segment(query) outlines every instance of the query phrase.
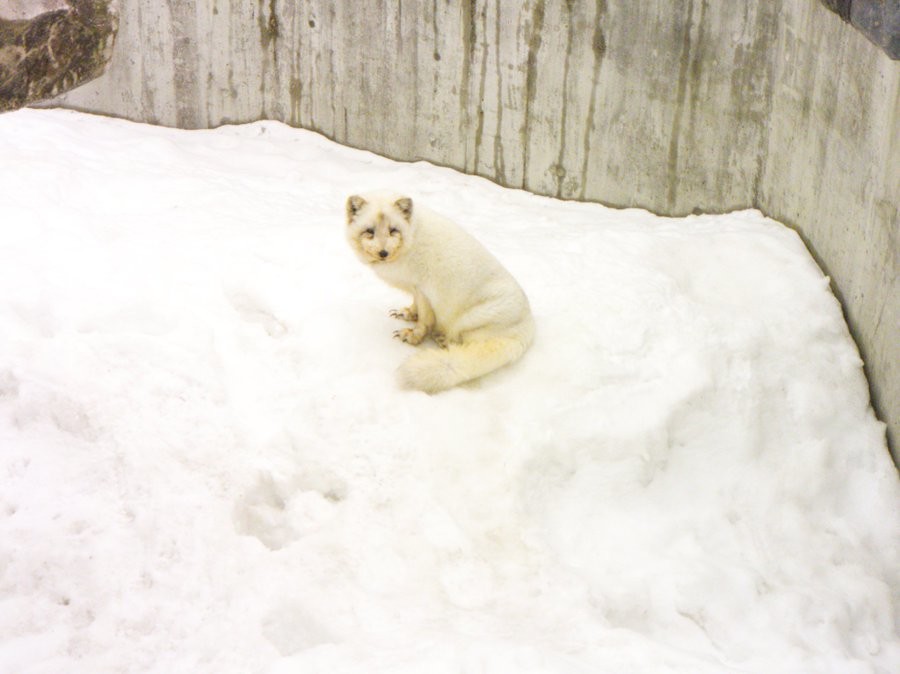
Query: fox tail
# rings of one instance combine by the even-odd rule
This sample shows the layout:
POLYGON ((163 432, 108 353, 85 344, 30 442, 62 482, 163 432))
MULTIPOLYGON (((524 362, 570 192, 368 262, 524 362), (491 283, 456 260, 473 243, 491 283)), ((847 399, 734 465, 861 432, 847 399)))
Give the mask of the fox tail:
POLYGON ((408 389, 420 390, 429 393, 435 393, 483 376, 520 358, 530 344, 514 337, 494 337, 461 344, 451 344, 445 349, 422 349, 405 361, 398 370, 398 375, 401 386, 408 389))

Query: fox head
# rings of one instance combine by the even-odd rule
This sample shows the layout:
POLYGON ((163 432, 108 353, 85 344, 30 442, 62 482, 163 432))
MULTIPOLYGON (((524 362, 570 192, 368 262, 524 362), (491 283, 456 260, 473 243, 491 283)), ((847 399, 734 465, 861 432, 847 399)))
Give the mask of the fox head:
POLYGON ((349 196, 346 203, 346 209, 348 225, 346 231, 349 242, 362 261, 369 264, 380 264, 394 261, 408 250, 412 240, 413 231, 412 222, 413 203, 410 198, 393 195, 375 194, 349 196))

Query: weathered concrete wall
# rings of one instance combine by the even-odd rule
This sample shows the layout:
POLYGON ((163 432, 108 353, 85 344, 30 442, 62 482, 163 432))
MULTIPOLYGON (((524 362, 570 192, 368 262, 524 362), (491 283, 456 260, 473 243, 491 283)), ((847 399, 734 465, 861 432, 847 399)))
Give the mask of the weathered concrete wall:
POLYGON ((875 407, 889 424, 894 461, 900 464, 900 252, 900 62, 892 60, 854 28, 823 15, 818 3, 786 2, 780 22, 772 76, 772 100, 764 156, 764 171, 755 203, 770 216, 797 227, 825 271, 831 275, 850 326, 866 362, 875 407))
POLYGON ((895 448, 900 432, 900 342, 897 336, 897 207, 900 197, 898 124, 900 65, 816 0, 769 0, 739 4, 709 0, 344 0, 209 0, 122 0, 119 43, 108 75, 64 97, 65 105, 156 123, 194 128, 267 117, 317 130, 341 142, 401 159, 426 159, 540 193, 676 214, 754 206, 797 227, 836 285, 867 364, 880 416, 890 422, 895 448))
POLYGON ((121 56, 105 80, 68 98, 66 103, 168 125, 202 127, 268 117, 315 129, 342 142, 401 158, 423 158, 494 178, 506 184, 569 198, 601 199, 616 206, 642 205, 661 211, 722 210, 750 203, 760 169, 755 158, 764 136, 768 50, 778 8, 764 2, 737 12, 696 0, 648 0, 643 2, 490 0, 407 2, 388 0, 286 2, 282 0, 217 0, 207 3, 125 0, 122 10, 121 56))

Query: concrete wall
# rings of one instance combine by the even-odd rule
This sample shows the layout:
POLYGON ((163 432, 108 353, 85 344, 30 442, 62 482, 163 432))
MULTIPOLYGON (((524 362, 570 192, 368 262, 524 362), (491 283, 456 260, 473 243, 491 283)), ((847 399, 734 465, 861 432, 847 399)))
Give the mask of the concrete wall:
POLYGON ((772 102, 764 158, 764 169, 755 203, 767 214, 799 230, 822 267, 833 278, 833 285, 863 356, 878 417, 889 423, 889 436, 895 463, 900 464, 900 220, 900 61, 894 61, 852 27, 823 12, 817 2, 786 2, 779 29, 772 81, 772 102))
POLYGON ((743 3, 709 0, 300 0, 122 0, 117 50, 106 76, 64 97, 65 105, 155 123, 192 128, 271 117, 319 131, 338 141, 401 159, 425 159, 540 193, 675 214, 755 206, 798 229, 835 284, 865 359, 878 414, 890 424, 895 449, 900 431, 897 243, 900 194, 900 65, 816 0, 763 0, 743 3))

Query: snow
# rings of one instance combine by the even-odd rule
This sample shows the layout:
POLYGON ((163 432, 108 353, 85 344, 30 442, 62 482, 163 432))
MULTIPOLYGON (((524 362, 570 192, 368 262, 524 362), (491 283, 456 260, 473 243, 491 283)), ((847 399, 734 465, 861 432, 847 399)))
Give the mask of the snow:
POLYGON ((859 357, 827 282, 794 232, 754 211, 676 219, 539 197, 424 163, 397 163, 271 121, 204 131, 178 131, 58 110, 22 110, 0 116, 0 670, 20 674, 124 672, 496 674, 827 672, 846 674, 900 671, 900 491, 880 422, 873 416, 859 357), (530 296, 539 336, 522 361, 477 383, 435 396, 398 390, 393 372, 412 347, 390 339, 397 322, 387 314, 407 301, 359 264, 342 237, 344 201, 349 194, 379 187, 396 188, 465 225, 503 261, 530 296))

